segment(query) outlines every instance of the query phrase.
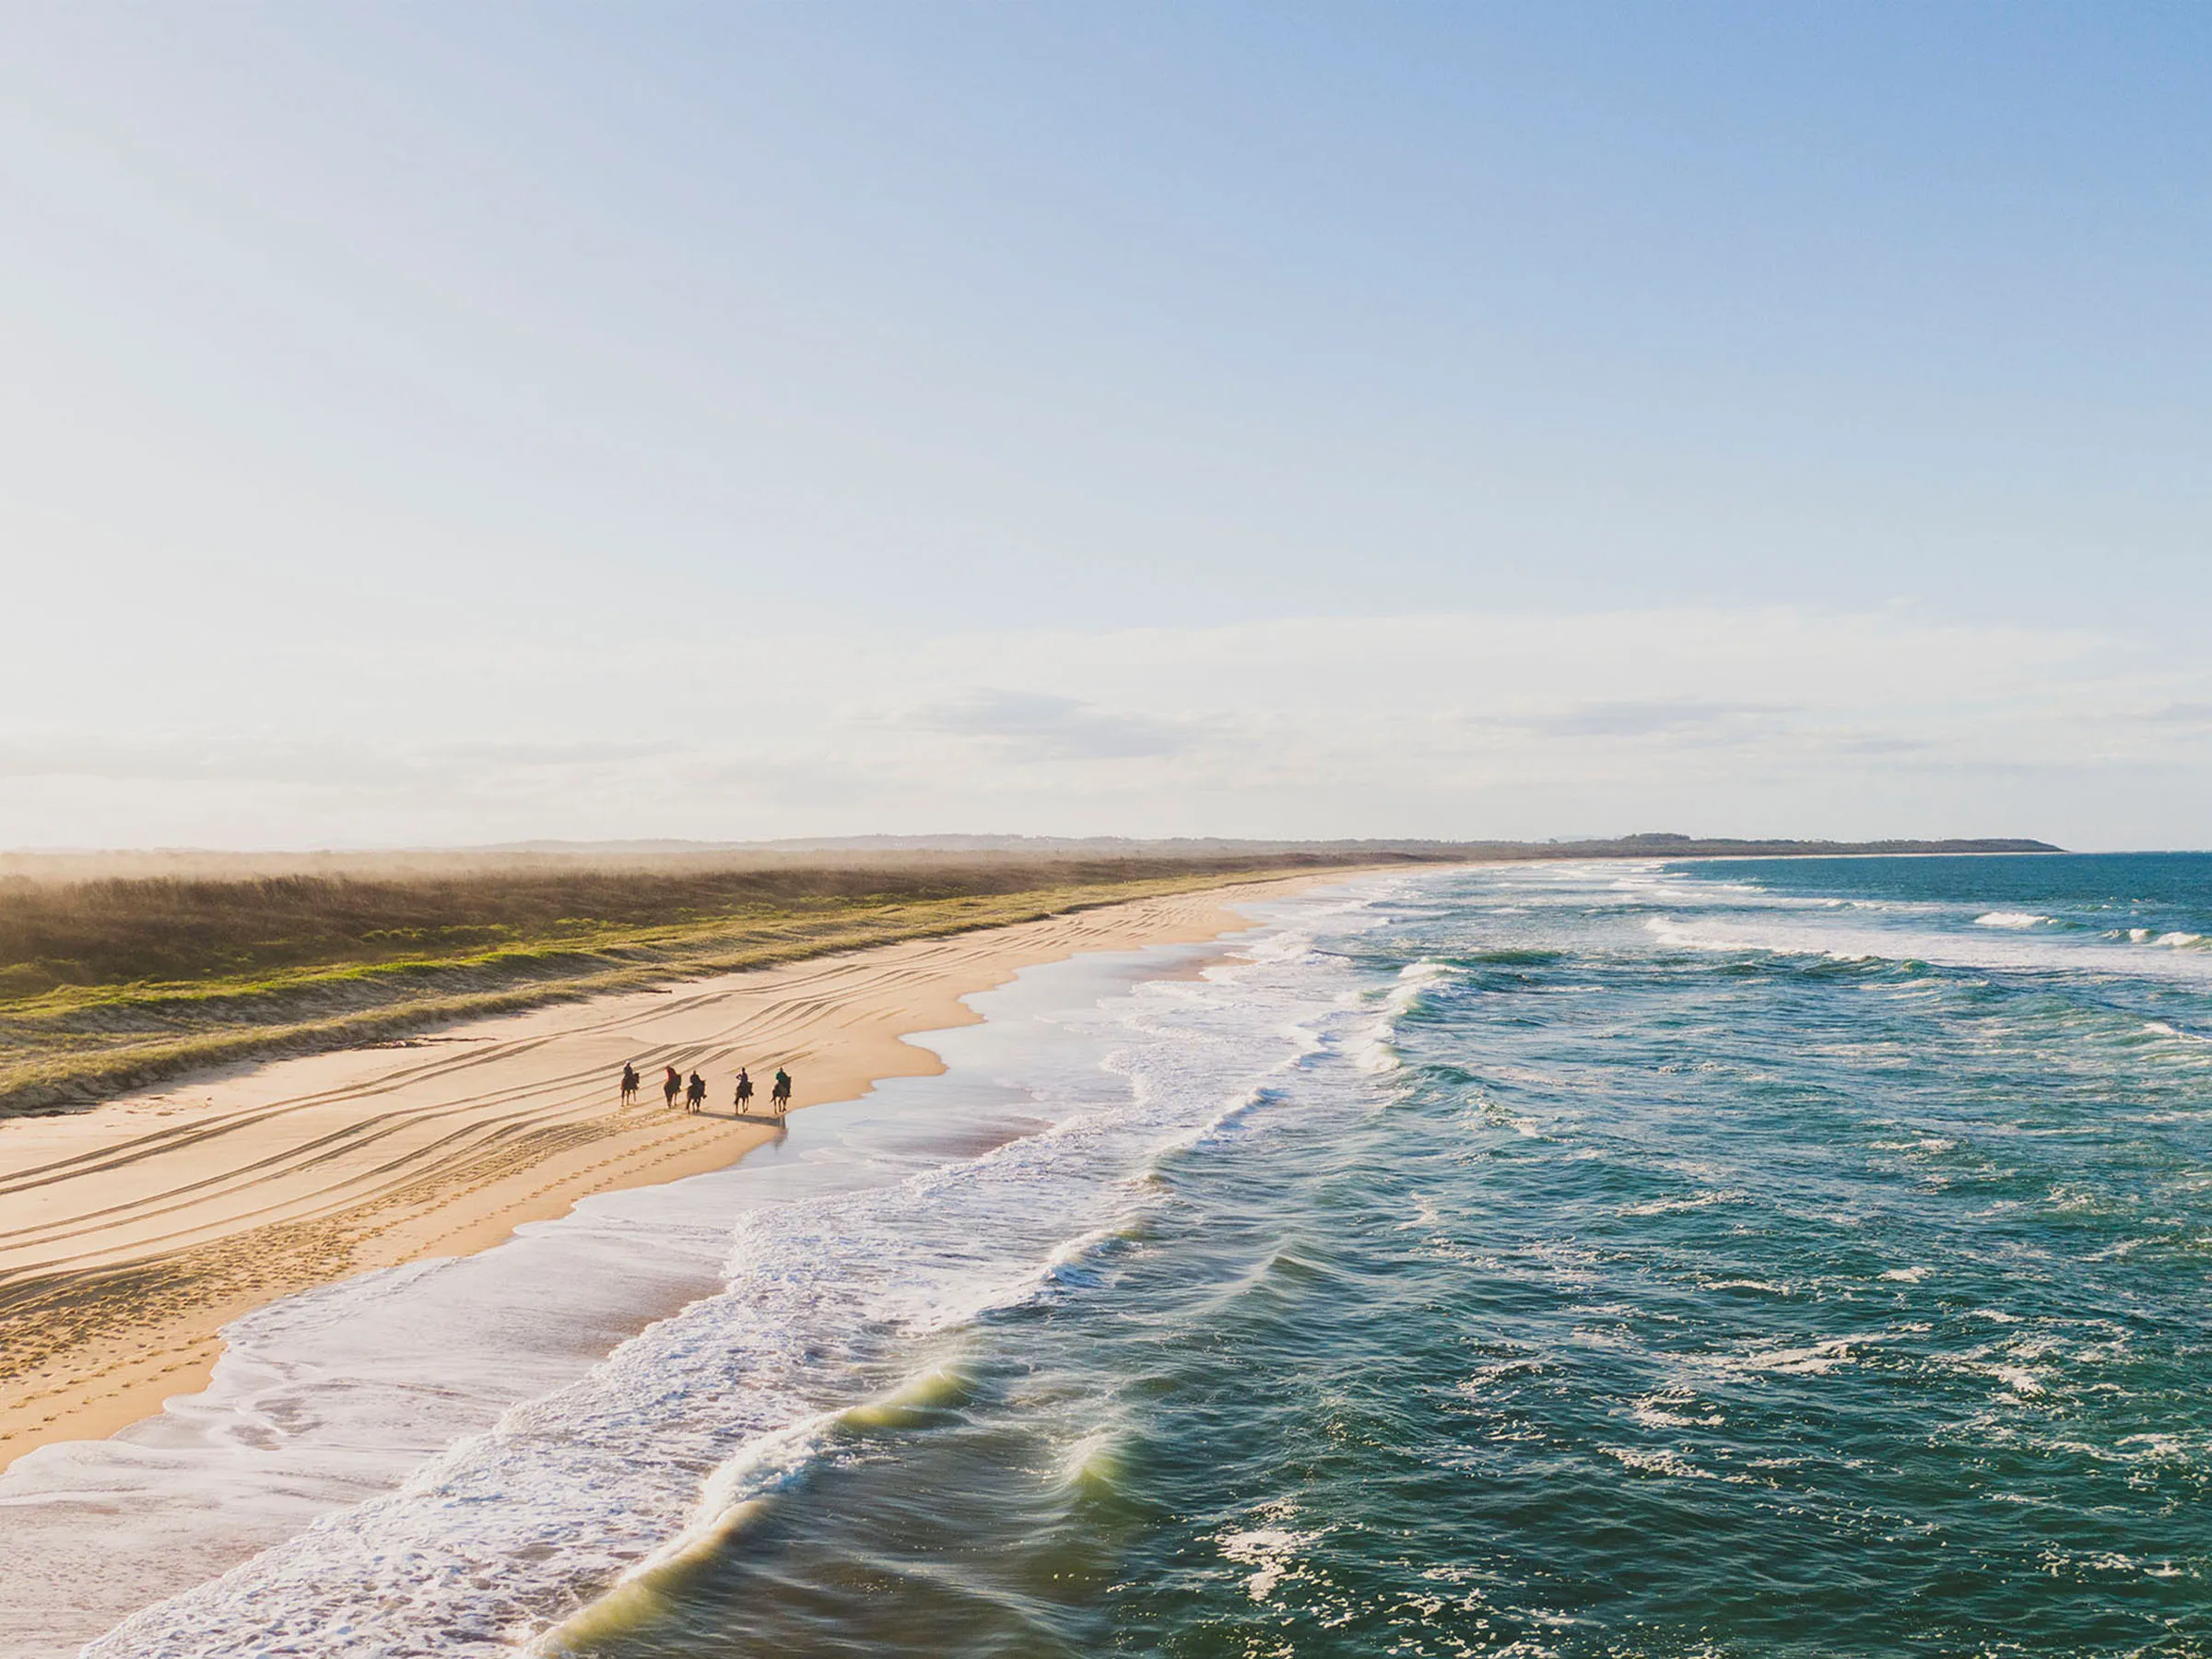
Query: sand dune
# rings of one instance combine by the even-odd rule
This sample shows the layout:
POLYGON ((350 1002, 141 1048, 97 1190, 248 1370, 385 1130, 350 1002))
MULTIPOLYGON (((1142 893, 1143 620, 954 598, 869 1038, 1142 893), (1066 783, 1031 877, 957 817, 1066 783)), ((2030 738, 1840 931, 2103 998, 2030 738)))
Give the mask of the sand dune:
POLYGON ((1207 938, 1242 924, 1228 903, 1284 882, 1255 882, 1138 901, 1012 926, 831 957, 480 1022, 376 1048, 282 1062, 132 1096, 76 1116, 0 1120, 0 1466, 47 1441, 104 1435, 201 1385, 229 1319, 285 1294, 379 1266, 482 1248, 591 1193, 658 1182, 724 1165, 774 1132, 734 1119, 730 1084, 740 1063, 762 1081, 780 1064, 798 1077, 798 1104, 853 1097, 877 1077, 936 1071, 935 1057, 901 1035, 969 1021, 960 996, 1005 981, 1022 966, 1084 951, 1207 938), (706 1114, 665 1111, 655 1085, 661 1066, 702 1071, 713 1087, 706 1114), (642 1103, 621 1109, 615 1080, 626 1059, 647 1076, 642 1103))

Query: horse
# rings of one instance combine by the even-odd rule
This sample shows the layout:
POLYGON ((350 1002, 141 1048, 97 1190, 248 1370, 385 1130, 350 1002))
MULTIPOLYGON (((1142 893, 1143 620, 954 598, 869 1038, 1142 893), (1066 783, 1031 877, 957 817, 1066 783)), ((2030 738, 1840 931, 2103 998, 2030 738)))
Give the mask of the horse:
POLYGON ((703 1105, 706 1095, 706 1086, 702 1077, 695 1072, 691 1077, 685 1093, 687 1111, 697 1112, 703 1105))
POLYGON ((673 1108, 684 1086, 679 1074, 675 1067, 669 1066, 666 1070, 663 1088, 665 1107, 673 1108))
POLYGON ((640 1079, 634 1066, 626 1064, 621 1076, 620 1086, 620 1104, 626 1108, 634 1102, 639 1092, 640 1079))
POLYGON ((791 1098, 793 1083, 788 1072, 778 1070, 771 1093, 771 1102, 779 1112, 787 1111, 791 1098))
POLYGON ((740 1115, 749 1113, 749 1104, 755 1093, 755 1088, 747 1073, 742 1068, 735 1085, 735 1107, 740 1115))

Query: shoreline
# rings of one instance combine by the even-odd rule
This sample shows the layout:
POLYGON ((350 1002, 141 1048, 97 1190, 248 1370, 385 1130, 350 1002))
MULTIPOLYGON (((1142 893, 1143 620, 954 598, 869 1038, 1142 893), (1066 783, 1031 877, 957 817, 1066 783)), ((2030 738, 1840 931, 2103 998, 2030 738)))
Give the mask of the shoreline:
MULTIPOLYGON (((1067 882, 1034 869, 1035 886, 833 899, 824 911, 801 893, 760 914, 693 915, 681 890, 662 896, 676 911, 656 922, 618 925, 572 921, 531 933, 505 923, 459 929, 516 935, 445 950, 414 938, 412 953, 337 955, 321 960, 176 975, 177 917, 154 912, 142 918, 154 948, 143 972, 88 985, 55 983, 35 995, 9 997, 0 1014, 0 1118, 60 1114, 233 1068, 395 1042, 471 1021, 888 945, 1039 920, 1077 911, 1306 871, 1242 865, 1214 870, 1114 874, 1067 882)), ((315 917, 270 913, 258 919, 269 929, 323 925, 315 917)), ((123 971, 110 941, 102 959, 108 971, 123 971)), ((233 929, 254 917, 208 917, 233 929)))
POLYGON ((1006 982, 1025 968, 1090 952, 1213 941, 1253 925, 1229 908, 1242 898, 1290 893, 1365 872, 1349 868, 1223 883, 971 932, 909 941, 467 1022, 399 1041, 271 1063, 122 1097, 88 1114, 2 1120, 0 1249, 0 1471, 41 1447, 113 1435, 202 1388, 223 1351, 221 1327, 258 1307, 371 1270, 485 1250, 595 1194, 657 1184, 730 1166, 781 1130, 738 1120, 723 1099, 736 1064, 793 1066, 804 1106, 860 1098, 884 1078, 941 1073, 942 1063, 910 1036, 977 1021, 961 998, 1006 982), (628 1057, 651 1077, 665 1062, 712 1071, 708 1112, 616 1104, 612 1078, 628 1057))

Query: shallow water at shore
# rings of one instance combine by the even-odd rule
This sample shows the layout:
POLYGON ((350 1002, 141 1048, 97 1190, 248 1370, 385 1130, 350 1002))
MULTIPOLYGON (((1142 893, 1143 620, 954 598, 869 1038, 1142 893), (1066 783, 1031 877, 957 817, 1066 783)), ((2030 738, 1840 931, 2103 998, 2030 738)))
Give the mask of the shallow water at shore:
MULTIPOLYGON (((2200 1653, 2212 1644, 2212 1416, 2201 1399, 2212 1231, 2212 861, 2106 858, 1501 868, 1395 877, 1264 907, 1272 928, 1209 978, 1138 981, 1176 956, 1065 963, 978 1002, 992 1022, 948 1037, 949 1074, 800 1118, 780 1157, 631 1202, 710 1293, 534 1398, 481 1396, 488 1423, 382 1496, 338 1510, 222 1580, 147 1610, 91 1653, 536 1653, 624 1659, 763 1653, 2200 1653)), ((393 1281, 394 1309, 429 1288, 393 1281)))

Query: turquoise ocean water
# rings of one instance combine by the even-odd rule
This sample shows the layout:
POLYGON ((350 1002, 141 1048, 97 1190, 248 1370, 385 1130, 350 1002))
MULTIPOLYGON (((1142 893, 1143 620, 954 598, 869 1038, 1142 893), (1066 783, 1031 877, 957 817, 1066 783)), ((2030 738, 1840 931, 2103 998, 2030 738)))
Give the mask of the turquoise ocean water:
POLYGON ((1268 907, 1237 958, 1203 978, 1158 977, 1189 953, 1063 965, 982 1001, 990 1023, 946 1039, 951 1073, 798 1119, 785 1157, 687 1202, 685 1226, 728 1241, 713 1292, 370 1500, 127 1622, 92 1654, 571 1654, 629 1659, 782 1654, 2202 1654, 2212 1638, 2212 855, 1504 866, 1379 877, 1268 907))

